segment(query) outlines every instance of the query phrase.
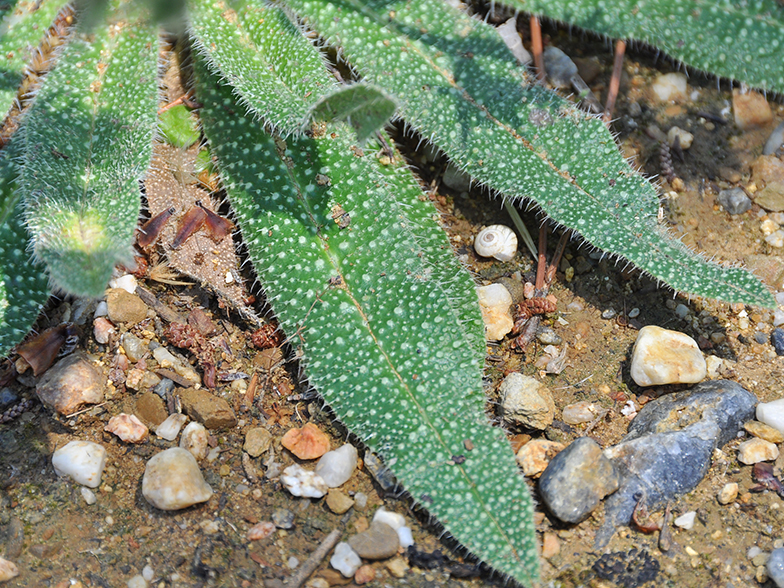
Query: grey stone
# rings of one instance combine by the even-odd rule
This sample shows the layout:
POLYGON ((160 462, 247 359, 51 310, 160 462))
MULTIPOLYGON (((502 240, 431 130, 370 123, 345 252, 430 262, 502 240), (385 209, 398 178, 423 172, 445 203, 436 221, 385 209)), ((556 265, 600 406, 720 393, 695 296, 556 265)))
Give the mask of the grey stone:
POLYGON ((752 204, 751 200, 742 188, 737 187, 720 191, 717 197, 718 202, 729 214, 734 215, 741 214, 749 210, 752 204))
POLYGON ((674 496, 688 492, 695 488, 709 469, 712 452, 735 437, 745 421, 753 419, 757 397, 736 383, 724 379, 702 383, 687 391, 666 395, 648 403, 639 412, 622 442, 604 451, 605 456, 611 459, 621 477, 619 490, 607 499, 605 509, 605 523, 596 535, 595 547, 600 548, 607 544, 618 526, 628 524, 639 497, 643 496, 648 510, 657 510, 674 496))
POLYGON ((577 439, 554 457, 539 480, 539 490, 542 500, 551 512, 562 521, 570 523, 577 523, 585 519, 599 504, 602 499, 618 489, 620 480, 619 475, 611 461, 605 457, 600 446, 593 440, 587 437, 577 439))
POLYGON ((546 429, 554 420, 554 403, 551 395, 546 386, 532 377, 524 375, 518 372, 513 372, 504 379, 499 389, 502 401, 502 409, 504 418, 510 422, 524 427, 542 430, 546 429))
POLYGON ((536 335, 539 342, 544 345, 559 345, 564 341, 551 327, 545 326, 541 326, 537 329, 537 333, 536 335))
POLYGON ((351 537, 348 542, 351 547, 360 557, 370 560, 378 560, 390 558, 396 554, 400 544, 397 532, 391 527, 385 523, 374 521, 367 530, 351 537))
POLYGON ((768 576, 775 584, 779 588, 784 588, 784 548, 777 548, 772 551, 767 561, 767 570, 768 576))
POLYGON ((294 526, 295 515, 291 510, 285 509, 276 509, 273 513, 271 518, 276 527, 282 529, 292 529, 294 526))
POLYGON ((780 328, 775 328, 772 332, 770 337, 772 346, 773 345, 777 355, 780 356, 784 355, 784 329, 780 328))
POLYGON ((147 351, 148 347, 146 342, 127 331, 126 333, 122 335, 121 344, 126 355, 131 362, 138 362, 144 355, 147 351))

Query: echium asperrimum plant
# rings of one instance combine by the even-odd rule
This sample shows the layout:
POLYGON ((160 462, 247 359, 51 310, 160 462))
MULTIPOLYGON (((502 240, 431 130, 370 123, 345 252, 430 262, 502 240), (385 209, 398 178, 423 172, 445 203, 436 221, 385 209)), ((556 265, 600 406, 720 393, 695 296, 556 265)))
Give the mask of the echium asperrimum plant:
MULTIPOLYGON (((455 259, 436 212, 401 159, 375 131, 393 114, 445 152, 460 169, 512 202, 528 198, 555 222, 577 232, 590 244, 625 259, 676 290, 726 301, 772 306, 772 295, 747 271, 711 264, 669 237, 657 222, 658 200, 654 187, 626 163, 605 124, 533 82, 492 28, 442 0, 286 0, 279 3, 194 0, 187 3, 183 39, 192 57, 192 81, 204 133, 254 267, 282 327, 300 353, 310 381, 345 425, 384 459, 417 505, 427 509, 466 550, 521 584, 535 583, 538 573, 531 498, 502 431, 486 423, 481 381, 485 350, 483 327, 472 280, 455 259), (337 50, 361 81, 352 85, 339 82, 313 38, 337 50), (351 223, 335 223, 333 210, 345 211, 351 223)), ((19 121, 20 127, 0 153, 0 355, 5 354, 26 334, 53 289, 83 296, 101 296, 114 265, 128 260, 157 123, 159 31, 140 5, 114 0, 107 9, 107 24, 95 24, 89 34, 71 29, 19 121)), ((738 3, 693 1, 505 0, 513 8, 541 13, 610 35, 657 44, 688 65, 772 91, 784 92, 784 67, 779 46, 784 38, 784 10, 771 0, 738 3)), ((0 112, 11 110, 26 64, 43 32, 65 6, 63 0, 40 0, 7 8, 0 32, 0 112)))

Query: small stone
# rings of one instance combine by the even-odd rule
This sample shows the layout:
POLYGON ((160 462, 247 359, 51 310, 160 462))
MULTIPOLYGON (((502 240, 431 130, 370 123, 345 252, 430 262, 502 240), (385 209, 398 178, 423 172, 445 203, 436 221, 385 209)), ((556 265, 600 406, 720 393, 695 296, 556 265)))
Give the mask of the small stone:
POLYGON ((280 480, 286 489, 294 496, 314 498, 320 498, 326 494, 329 488, 322 478, 313 472, 306 470, 296 463, 283 470, 280 480))
POLYGON ((139 296, 130 293, 122 289, 112 289, 108 291, 106 298, 108 317, 113 323, 117 324, 124 323, 130 325, 136 324, 147 318, 147 314, 148 308, 139 296))
POLYGON ((563 339, 550 327, 544 326, 540 326, 537 330, 537 339, 541 344, 546 345, 559 345, 563 343, 563 339))
POLYGON ((764 96, 757 92, 751 91, 744 93, 739 89, 733 89, 732 96, 732 102, 735 121, 736 125, 742 130, 766 124, 774 118, 770 107, 764 96))
POLYGON ((148 437, 148 428, 133 414, 120 413, 110 419, 104 430, 109 432, 115 435, 125 442, 130 443, 141 443, 148 437))
POLYGON ((80 491, 83 499, 87 505, 91 505, 95 504, 97 500, 95 493, 87 487, 83 486, 80 491))
POLYGON ((513 301, 510 292, 501 284, 496 283, 476 288, 485 328, 486 339, 490 341, 500 341, 512 330, 514 323, 510 310, 513 301))
POLYGON ((5 582, 19 575, 19 571, 17 566, 12 562, 0 557, 0 582, 5 582))
POLYGON ((691 530, 694 526, 696 515, 696 511, 690 511, 674 519, 673 524, 676 526, 685 530, 691 530))
POLYGON ((769 425, 759 421, 749 421, 744 424, 744 429, 749 433, 755 437, 760 438, 771 443, 778 444, 784 442, 784 433, 781 431, 769 425))
POLYGON ((719 377, 720 373, 721 366, 723 365, 723 359, 713 355, 705 357, 706 363, 706 368, 708 377, 713 378, 719 377))
POLYGON ((288 430, 281 440, 281 445, 290 451, 300 459, 307 460, 319 458, 325 454, 330 448, 330 444, 329 437, 323 432, 313 423, 307 423, 300 429, 295 428, 288 430))
POLYGON ((554 457, 540 478, 539 487, 543 502, 554 515, 564 522, 575 523, 582 521, 597 507, 602 499, 619 488, 620 476, 613 464, 603 453, 599 444, 587 437, 580 437, 554 457))
POLYGON ((759 438, 753 438, 738 445, 738 460, 747 465, 752 465, 759 462, 766 461, 773 461, 778 457, 779 451, 776 445, 759 438))
MULTIPOLYGON (((784 245, 784 231, 780 229, 773 232, 765 238, 765 243, 777 249, 781 249, 784 245)), ((782 184, 782 191, 781 193, 784 197, 784 184, 782 184)), ((784 200, 781 202, 784 203, 784 200)))
POLYGON ((411 531, 409 527, 407 527, 405 517, 402 515, 388 510, 382 506, 376 511, 372 520, 387 524, 397 532, 400 544, 404 549, 414 544, 411 531))
POLYGON ((393 577, 400 579, 404 577, 409 569, 408 563, 401 557, 395 557, 390 560, 384 563, 386 568, 393 577))
POLYGON ((142 575, 137 575, 129 579, 126 585, 129 588, 148 588, 148 584, 142 575))
POLYGON ((109 282, 109 287, 113 289, 122 289, 132 294, 135 293, 137 286, 137 280, 133 274, 125 274, 116 278, 112 278, 109 282))
POLYGON ((784 434, 784 397, 767 403, 759 403, 756 408, 756 416, 757 420, 771 427, 784 434))
POLYGON ((397 532, 387 524, 376 521, 374 521, 366 531, 353 536, 349 540, 349 544, 360 557, 370 560, 377 560, 386 559, 395 556, 400 545, 397 532))
POLYGON ((272 515, 272 520, 277 528, 288 530, 294 527, 295 516, 293 512, 287 509, 276 509, 272 515))
POLYGON ((555 406, 551 394, 546 386, 532 377, 524 375, 518 372, 514 372, 505 377, 499 388, 502 401, 502 412, 505 419, 510 422, 522 427, 544 430, 553 423, 555 406))
POLYGON ((349 510, 355 503, 355 501, 341 491, 335 488, 331 488, 327 493, 326 502, 328 508, 335 514, 343 514, 349 510))
POLYGON ((598 413, 598 408, 594 404, 587 401, 581 401, 570 405, 563 408, 562 415, 563 422, 573 425, 579 424, 592 421, 598 413))
POLYGON ((617 311, 614 311, 616 310, 611 308, 604 310, 601 314, 601 318, 605 320, 610 320, 614 319, 617 315, 617 311))
POLYGON ((169 416, 162 400, 153 392, 147 391, 136 398, 135 407, 135 413, 139 419, 151 428, 157 427, 169 416))
POLYGON ((272 441, 272 435, 266 428, 260 427, 255 427, 248 430, 246 434, 243 450, 248 453, 251 457, 258 457, 269 449, 272 441))
POLYGON ((681 73, 658 74, 652 86, 653 97, 660 102, 680 101, 686 98, 687 94, 687 79, 685 75, 681 73))
POLYGON ((93 320, 93 334, 97 343, 104 345, 108 343, 111 337, 116 331, 115 326, 107 319, 103 317, 99 317, 93 320))
POLYGON ((105 378, 104 374, 88 360, 86 356, 80 352, 75 352, 54 364, 41 378, 36 386, 36 394, 43 403, 53 408, 60 414, 68 416, 88 404, 98 404, 104 401, 105 378))
POLYGON ((732 502, 737 498, 738 494, 738 484, 734 482, 725 484, 719 493, 718 498, 718 502, 723 505, 726 505, 732 502))
POLYGON ((531 477, 535 477, 542 473, 547 467, 551 460, 559 452, 564 449, 564 445, 560 443, 543 439, 533 439, 521 447, 516 454, 516 460, 518 464, 522 469, 525 476, 531 477))
POLYGON ((145 499, 153 506, 162 510, 178 510, 207 501, 211 498, 213 491, 205 481, 196 461, 191 453, 178 447, 168 449, 157 454, 150 459, 146 465, 142 483, 142 493, 145 499))
POLYGON ((100 445, 87 441, 71 441, 63 447, 55 451, 52 457, 52 463, 56 473, 60 476, 68 476, 79 484, 93 488, 100 486, 101 478, 107 459, 106 450, 100 445))
POLYGON ((693 143, 694 135, 676 126, 672 126, 667 133, 668 142, 671 147, 675 145, 676 138, 678 140, 680 148, 683 150, 688 150, 693 143))
POLYGON ((366 564, 360 567, 357 571, 354 576, 354 580, 357 585, 363 585, 375 579, 375 569, 371 566, 366 564))
POLYGON ((552 558, 560 553, 560 542, 555 533, 549 532, 545 532, 543 536, 542 549, 542 557, 546 559, 552 558))
POLYGON ((203 389, 187 388, 179 392, 183 409, 192 419, 202 423, 206 428, 211 430, 232 427, 237 424, 236 416, 226 400, 216 396, 203 389))
POLYGON ((680 319, 684 319, 690 314, 690 309, 685 305, 681 303, 676 306, 675 311, 676 316, 680 319))
POLYGON ((272 522, 264 521, 256 524, 247 531, 246 538, 251 541, 256 541, 264 539, 272 535, 276 531, 276 527, 272 522))
POLYGON ((771 343, 773 346, 777 355, 780 356, 784 355, 784 329, 780 328, 775 328, 771 333, 771 343))
POLYGON ((357 465, 358 459, 358 453, 356 448, 350 444, 346 444, 335 450, 329 451, 322 456, 315 467, 315 471, 326 483, 331 488, 336 488, 342 485, 350 479, 357 465))
POLYGON ((717 201, 730 215, 736 215, 744 213, 751 208, 752 202, 743 189, 738 187, 733 188, 720 191, 717 197, 717 201))
POLYGON ((138 362, 148 350, 148 343, 129 332, 123 334, 121 340, 121 344, 126 355, 131 362, 138 362))
POLYGON ((182 427, 187 420, 187 416, 179 413, 174 413, 164 420, 155 430, 155 434, 160 437, 169 441, 174 440, 178 435, 182 427))
POLYGON ((678 383, 698 383, 706 377, 707 371, 705 360, 696 342, 689 336, 679 332, 666 330, 656 326, 645 326, 640 330, 632 352, 631 375, 637 385, 644 386, 678 383))
POLYGON ((205 458, 208 451, 209 435, 206 429, 201 423, 195 422, 191 422, 183 430, 179 445, 183 449, 189 451, 197 461, 205 458))
POLYGON ((767 573, 769 577, 775 584, 779 588, 784 588, 784 548, 778 547, 771 552, 766 564, 767 573))
POLYGON ((352 578, 362 564, 360 557, 351 547, 347 542, 341 542, 336 545, 333 555, 330 559, 330 565, 341 573, 345 578, 352 578))

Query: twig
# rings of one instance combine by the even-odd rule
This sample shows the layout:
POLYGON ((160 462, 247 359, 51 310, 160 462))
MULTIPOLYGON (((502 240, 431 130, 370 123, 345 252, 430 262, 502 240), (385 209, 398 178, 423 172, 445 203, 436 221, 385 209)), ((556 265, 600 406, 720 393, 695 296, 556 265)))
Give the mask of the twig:
POLYGON ((543 51, 540 22, 536 16, 530 16, 530 28, 531 32, 532 48, 537 77, 540 83, 544 83, 546 74, 543 59, 543 51))
POLYGON ((547 267, 546 260, 547 234, 547 228, 545 223, 540 228, 538 250, 538 259, 536 276, 535 287, 537 293, 543 289, 545 284, 545 276, 547 267))
POLYGON ((150 291, 140 285, 137 285, 136 293, 146 305, 150 307, 163 319, 168 322, 185 323, 186 321, 175 311, 168 306, 164 304, 150 291))
POLYGON ((618 40, 616 43, 613 69, 609 87, 607 100, 603 116, 603 123, 608 124, 611 120, 616 100, 619 90, 624 56, 626 45, 624 40, 618 40))
POLYGON ((327 535, 299 568, 297 572, 288 578, 284 583, 285 588, 299 588, 317 568, 321 562, 339 541, 343 533, 342 527, 347 523, 353 511, 349 511, 340 521, 340 526, 332 531, 327 535))

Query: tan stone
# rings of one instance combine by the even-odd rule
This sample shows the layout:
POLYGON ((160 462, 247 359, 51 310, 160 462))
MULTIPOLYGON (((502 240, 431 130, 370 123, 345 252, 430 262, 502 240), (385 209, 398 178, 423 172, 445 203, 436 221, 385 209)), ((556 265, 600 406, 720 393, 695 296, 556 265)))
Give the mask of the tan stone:
POLYGON ((784 163, 777 157, 773 155, 761 155, 751 163, 752 177, 755 182, 763 182, 767 184, 771 182, 784 182, 784 163))
POLYGON ((542 557, 546 559, 552 558, 560 553, 560 542, 557 536, 551 532, 545 532, 543 536, 542 551, 542 557))
POLYGON ((243 450, 248 453, 251 457, 258 457, 268 449, 272 441, 272 435, 266 428, 260 427, 255 427, 248 430, 243 447, 243 450))
POLYGON ((774 118, 769 104, 763 95, 754 91, 744 93, 739 89, 733 89, 732 101, 733 107, 733 111, 736 125, 741 129, 746 129, 767 124, 774 118))
POLYGON ((501 284, 493 284, 476 288, 485 328, 486 339, 490 341, 500 341, 512 330, 514 323, 510 310, 513 301, 510 292, 501 284))
POLYGON ((738 484, 734 482, 724 485, 718 496, 718 502, 723 505, 726 505, 732 502, 737 498, 738 494, 738 484))
POLYGON ((563 444, 545 439, 534 439, 521 447, 516 454, 516 459, 518 464, 522 469, 525 476, 534 477, 538 477, 546 468, 552 458, 565 447, 563 444))
POLYGON ((386 562, 385 565, 386 568, 392 576, 399 579, 404 577, 409 569, 409 565, 403 558, 398 556, 386 562))
POLYGON ((139 296, 130 293, 122 289, 113 289, 108 291, 106 299, 109 319, 115 324, 124 323, 132 325, 142 321, 147 317, 148 308, 139 296))
POLYGON ((738 447, 738 460, 747 465, 752 465, 764 461, 771 461, 776 459, 779 455, 779 451, 776 445, 762 439, 756 437, 742 443, 738 447))
POLYGON ((105 378, 104 374, 81 352, 76 352, 60 360, 42 376, 36 387, 36 394, 43 403, 54 408, 59 414, 68 415, 74 413, 87 404, 98 404, 104 400, 105 378))
POLYGON ((329 490, 326 499, 327 506, 334 514, 343 514, 349 510, 353 506, 355 501, 338 489, 333 488, 329 490))
POLYGON ((357 585, 363 585, 375 579, 376 574, 375 570, 372 566, 368 565, 363 565, 355 572, 354 576, 354 580, 357 585))
POLYGON ((759 421, 747 421, 743 426, 746 431, 755 437, 760 438, 771 443, 778 444, 784 442, 784 433, 766 424, 759 421))
POLYGON ((218 429, 235 426, 237 422, 235 414, 225 399, 215 396, 203 389, 187 388, 180 392, 183 409, 192 419, 202 423, 208 429, 218 429))

